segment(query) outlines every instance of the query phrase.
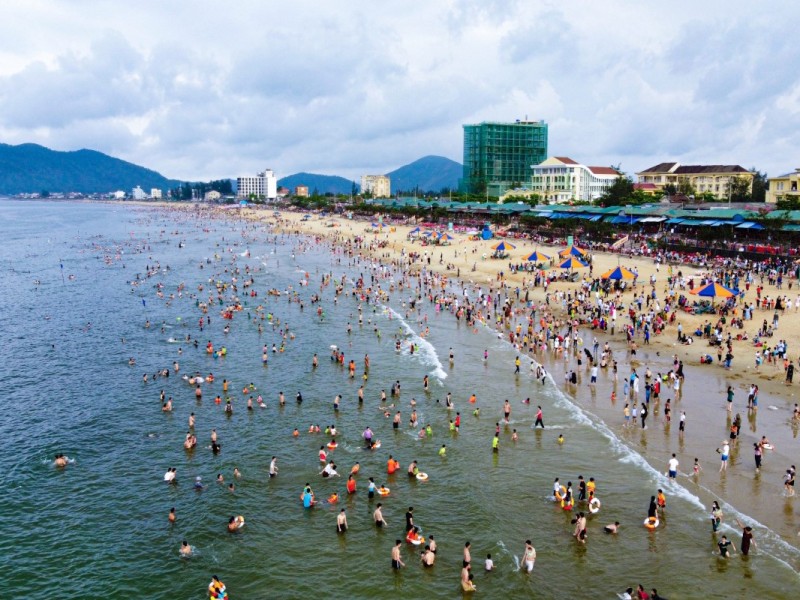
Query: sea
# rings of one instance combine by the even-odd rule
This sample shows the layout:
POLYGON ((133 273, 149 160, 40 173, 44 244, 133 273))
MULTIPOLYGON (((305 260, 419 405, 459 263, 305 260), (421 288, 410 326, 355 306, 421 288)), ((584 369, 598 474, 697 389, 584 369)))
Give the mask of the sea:
POLYGON ((231 599, 292 598, 611 598, 638 583, 669 598, 789 598, 799 584, 797 546, 765 528, 757 529, 758 550, 747 557, 719 558, 716 543, 722 533, 741 540, 731 512, 719 534, 712 533, 707 503, 684 476, 673 482, 608 420, 561 390, 557 365, 543 384, 533 378, 525 360, 520 375, 514 375, 515 350, 487 326, 470 327, 423 299, 410 311, 410 290, 398 290, 399 276, 377 282, 392 290, 384 303, 370 305, 352 294, 359 275, 369 282, 373 267, 306 237, 274 232, 266 224, 242 220, 236 210, 213 214, 197 207, 177 210, 112 203, 1 200, 0 329, 4 351, 0 403, 6 416, 0 465, 5 495, 0 513, 4 542, 0 558, 7 596, 15 598, 206 598, 212 574, 221 578, 231 599), (574 515, 552 500, 554 478, 577 487, 578 476, 595 478, 602 509, 589 517, 586 544, 572 537, 574 515), (439 545, 433 568, 422 568, 417 547, 403 543, 404 568, 397 572, 390 567, 390 550, 405 533, 404 513, 413 506, 414 522, 439 545), (322 479, 318 451, 330 438, 307 432, 310 424, 336 425, 338 448, 329 453, 343 477, 322 479), (660 487, 668 495, 668 506, 655 532, 642 527, 649 501, 660 487), (470 541, 476 593, 463 594, 459 585, 463 546, 470 541), (538 552, 533 574, 519 569, 527 538, 538 552), (391 488, 388 497, 367 499, 368 477, 391 488), (420 426, 430 424, 433 435, 421 437, 408 422, 414 398, 420 426), (381 406, 380 393, 401 382, 396 408, 381 406), (190 452, 182 446, 193 412, 198 446, 190 452), (318 506, 304 510, 300 497, 306 482, 314 489, 318 506), (365 451, 360 434, 369 425, 382 448, 365 451), (226 320, 234 278, 243 308, 226 320), (201 399, 183 376, 198 373, 215 379, 201 384, 201 399), (358 462, 357 493, 345 494, 346 474, 358 462), (387 528, 376 529, 371 514, 381 500, 387 528), (344 507, 350 528, 344 535, 336 533, 336 516, 344 507), (406 467, 415 459, 428 481, 407 477, 406 467), (226 530, 230 516, 243 515, 246 524, 234 534, 226 530), (402 411, 402 425, 396 432, 385 412, 402 411), (399 472, 388 476, 386 466, 390 454, 402 464, 399 472), (543 408, 546 428, 533 428, 537 404, 543 408), (344 369, 330 359, 332 346, 345 353, 344 369), (245 408, 248 395, 261 396, 266 407, 245 408), (178 485, 166 485, 163 474, 176 467, 178 485), (173 412, 162 412, 161 391, 173 400, 173 412), (509 423, 501 422, 504 399, 513 407, 509 423), (267 467, 275 455, 280 473, 270 480, 267 467), (604 524, 621 522, 618 535, 603 533, 604 524), (189 559, 178 554, 183 540, 194 548, 189 559), (69 457, 65 469, 53 466, 56 453, 69 457), (462 418, 459 432, 448 431, 457 410, 462 418), (221 452, 210 450, 211 430, 216 430, 221 452), (492 437, 500 427, 499 452, 492 453, 492 437), (489 553, 496 568, 487 573, 482 564, 489 553), (353 379, 345 367, 352 357, 358 366, 353 379), (371 361, 367 380, 361 377, 366 354, 371 361), (452 393, 455 411, 444 407, 446 393, 452 393), (360 405, 356 393, 363 384, 366 399, 360 405), (224 412, 225 398, 231 398, 233 414, 224 412), (332 407, 335 395, 343 397, 338 412, 332 407))

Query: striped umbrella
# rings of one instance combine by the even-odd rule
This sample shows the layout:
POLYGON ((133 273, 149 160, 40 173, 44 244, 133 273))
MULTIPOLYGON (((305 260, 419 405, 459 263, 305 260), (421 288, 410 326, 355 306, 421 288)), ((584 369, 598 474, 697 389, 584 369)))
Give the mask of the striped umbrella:
POLYGON ((713 282, 691 291, 690 293, 696 295, 703 297, 709 297, 713 298, 717 297, 726 298, 730 298, 736 296, 736 293, 729 289, 719 284, 713 282))
POLYGON ((505 251, 509 249, 516 249, 516 246, 510 243, 505 241, 501 241, 492 248, 493 250, 501 252, 505 251))
POLYGON ((529 256, 524 260, 538 263, 549 261, 551 257, 544 254, 536 250, 529 256))
POLYGON ((587 251, 579 248, 573 245, 572 245, 559 252, 559 256, 563 257, 572 256, 579 257, 583 257, 587 255, 587 251))
POLYGON ((622 279, 635 279, 636 275, 629 270, 623 267, 619 267, 608 271, 601 275, 601 279, 621 280, 622 279))
POLYGON ((589 266, 588 264, 573 256, 571 256, 559 265, 559 268, 564 269, 569 269, 584 268, 589 266))

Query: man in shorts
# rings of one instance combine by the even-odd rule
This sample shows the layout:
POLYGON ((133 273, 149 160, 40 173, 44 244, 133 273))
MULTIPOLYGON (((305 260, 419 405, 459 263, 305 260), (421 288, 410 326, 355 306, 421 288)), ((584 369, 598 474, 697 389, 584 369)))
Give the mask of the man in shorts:
POLYGON ((525 545, 525 549, 523 557, 523 562, 525 570, 529 573, 533 570, 535 562, 536 556, 536 552, 532 544, 531 540, 526 540, 525 545))
POLYGON ((679 462, 676 458, 676 454, 674 452, 671 458, 668 462, 668 475, 670 479, 676 479, 677 475, 678 468, 679 462))

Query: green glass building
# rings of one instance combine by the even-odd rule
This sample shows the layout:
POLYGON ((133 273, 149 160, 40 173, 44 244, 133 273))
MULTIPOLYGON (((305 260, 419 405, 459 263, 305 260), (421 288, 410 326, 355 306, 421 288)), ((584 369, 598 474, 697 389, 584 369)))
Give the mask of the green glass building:
POLYGON ((531 166, 542 162, 547 158, 548 136, 548 127, 544 121, 518 121, 511 123, 502 123, 488 122, 464 126, 463 178, 459 181, 459 187, 462 192, 499 196, 512 187, 528 184, 531 176, 531 166))

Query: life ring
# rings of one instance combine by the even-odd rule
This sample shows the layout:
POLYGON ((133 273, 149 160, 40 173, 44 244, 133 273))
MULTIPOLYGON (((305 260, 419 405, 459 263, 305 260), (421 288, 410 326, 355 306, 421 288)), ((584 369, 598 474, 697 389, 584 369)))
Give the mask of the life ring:
POLYGON ((386 487, 381 487, 377 489, 378 494, 382 496, 388 496, 390 492, 390 488, 386 487))
POLYGON ((643 525, 649 530, 655 530, 660 524, 660 520, 656 517, 649 517, 644 520, 643 525))
POLYGON ((762 447, 765 450, 774 450, 774 446, 771 444, 763 444, 762 447))
POLYGON ((417 536, 419 537, 408 539, 407 537, 407 542, 408 542, 416 546, 418 546, 424 543, 425 542, 425 538, 421 536, 417 536))
POLYGON ((381 447, 381 442, 382 441, 378 440, 372 444, 371 449, 377 449, 381 447))
POLYGON ((564 485, 560 486, 559 491, 554 491, 554 498, 556 502, 562 501, 565 496, 567 491, 564 485))
POLYGON ((338 502, 339 498, 338 493, 334 493, 329 496, 327 500, 328 500, 328 502, 332 504, 338 502))
POLYGON ((573 504, 571 500, 568 504, 562 498, 561 503, 561 508, 566 511, 571 511, 573 507, 573 504))
POLYGON ((588 506, 590 513, 595 514, 599 512, 601 505, 601 504, 598 498, 594 497, 590 500, 588 506))
POLYGON ((428 480, 428 474, 423 472, 421 472, 416 474, 416 479, 421 481, 425 481, 428 480))
POLYGON ((245 525, 245 521, 244 516, 240 515, 235 518, 235 522, 237 526, 237 528, 241 528, 245 525))
POLYGON ((331 442, 327 444, 328 449, 332 449, 331 450, 338 448, 338 444, 334 442, 331 442))

